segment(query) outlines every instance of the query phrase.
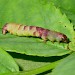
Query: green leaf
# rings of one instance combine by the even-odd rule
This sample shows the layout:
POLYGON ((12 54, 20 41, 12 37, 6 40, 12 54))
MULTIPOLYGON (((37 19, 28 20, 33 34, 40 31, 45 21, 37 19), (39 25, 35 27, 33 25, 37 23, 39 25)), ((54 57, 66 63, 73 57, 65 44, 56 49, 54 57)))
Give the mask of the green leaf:
POLYGON ((0 74, 4 73, 13 72, 18 72, 19 71, 19 67, 18 66, 12 57, 6 52, 2 49, 0 47, 0 74))
POLYGON ((61 61, 54 70, 53 70, 51 75, 75 75, 75 65, 74 67, 75 63, 75 52, 72 53, 72 54, 62 60, 61 61))
POLYGON ((53 69, 60 61, 56 61, 56 62, 51 63, 42 67, 32 70, 28 71, 16 72, 10 73, 12 72, 8 73, 4 73, 0 75, 35 75, 49 70, 53 69))
POLYGON ((75 51, 75 37, 72 41, 72 42, 69 43, 69 46, 70 50, 75 51))
POLYGON ((58 7, 60 8, 63 13, 67 13, 66 14, 71 21, 74 25, 75 27, 75 0, 68 0, 70 1, 66 0, 49 0, 51 1, 58 7))
MULTIPOLYGON (((46 2, 48 1, 35 0, 29 1, 31 0, 23 0, 25 1, 20 0, 16 1, 18 0, 13 0, 12 2, 8 0, 1 0, 0 4, 0 8, 1 12, 0 10, 1 19, 0 17, 1 29, 3 25, 8 22, 14 22, 23 24, 32 25, 38 26, 49 29, 53 30, 58 31, 67 35, 67 36, 70 40, 71 41, 74 35, 73 26, 69 21, 64 13, 64 15, 63 15, 58 8, 57 8, 51 3, 46 2), (3 7, 6 3, 6 5, 3 9, 3 7)), ((18 37, 9 35, 11 34, 4 35, 3 36, 1 32, 0 35, 1 35, 0 38, 0 46, 6 50, 6 51, 10 51, 14 52, 21 53, 29 55, 46 56, 58 56, 66 54, 70 52, 71 51, 67 50, 67 45, 69 45, 64 43, 58 44, 60 43, 54 43, 54 44, 50 42, 45 43, 41 42, 42 40, 36 38, 30 37, 32 38, 22 37, 18 37)))

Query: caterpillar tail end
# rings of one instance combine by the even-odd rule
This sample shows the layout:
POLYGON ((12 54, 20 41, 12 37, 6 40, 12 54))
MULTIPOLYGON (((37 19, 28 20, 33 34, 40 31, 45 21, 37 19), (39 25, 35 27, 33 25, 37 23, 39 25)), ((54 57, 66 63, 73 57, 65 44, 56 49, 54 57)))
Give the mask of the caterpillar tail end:
POLYGON ((3 28, 2 30, 2 34, 6 34, 7 30, 7 23, 6 23, 3 28))

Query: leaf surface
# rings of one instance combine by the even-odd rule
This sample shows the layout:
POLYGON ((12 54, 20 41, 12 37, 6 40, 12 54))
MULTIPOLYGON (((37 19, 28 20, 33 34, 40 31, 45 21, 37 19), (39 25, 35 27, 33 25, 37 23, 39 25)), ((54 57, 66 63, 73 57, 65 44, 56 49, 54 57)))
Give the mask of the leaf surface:
POLYGON ((72 54, 62 60, 61 61, 53 71, 51 75, 74 75, 75 74, 75 70, 73 69, 75 69, 74 64, 75 66, 75 52, 72 53, 72 54))
POLYGON ((0 48, 0 74, 3 73, 14 72, 18 72, 19 71, 19 67, 18 66, 14 60, 7 52, 0 48))
MULTIPOLYGON (((14 22, 28 25, 32 25, 41 27, 49 29, 63 33, 68 37, 70 41, 71 41, 74 35, 73 26, 69 21, 64 13, 64 15, 63 15, 58 8, 56 8, 53 4, 46 1, 36 0, 31 0, 33 1, 27 0, 23 1, 19 0, 18 1, 14 0, 12 2, 8 0, 1 0, 0 9, 1 10, 3 11, 0 11, 1 15, 0 13, 1 17, 0 19, 1 25, 1 29, 3 25, 8 22, 8 23, 10 22, 14 22), (3 8, 3 6, 7 1, 6 7, 3 8)), ((14 52, 21 53, 29 55, 44 56, 58 56, 66 54, 70 52, 71 51, 67 50, 67 45, 69 44, 61 43, 62 44, 57 43, 47 42, 47 44, 40 41, 43 41, 39 38, 35 38, 31 37, 32 38, 25 37, 21 37, 11 36, 10 34, 4 35, 3 36, 1 32, 0 34, 1 35, 0 38, 0 46, 6 50, 6 51, 10 51, 14 52)))
POLYGON ((42 67, 34 69, 34 70, 27 71, 23 71, 18 73, 19 72, 15 72, 11 73, 12 72, 8 73, 4 73, 1 75, 31 75, 29 74, 34 75, 35 75, 43 72, 51 69, 55 67, 58 63, 59 62, 61 61, 57 61, 52 63, 51 63, 42 67))
POLYGON ((49 0, 51 1, 59 8, 60 8, 63 13, 67 13, 66 14, 73 24, 75 27, 75 0, 68 0, 70 1, 66 0, 49 0))

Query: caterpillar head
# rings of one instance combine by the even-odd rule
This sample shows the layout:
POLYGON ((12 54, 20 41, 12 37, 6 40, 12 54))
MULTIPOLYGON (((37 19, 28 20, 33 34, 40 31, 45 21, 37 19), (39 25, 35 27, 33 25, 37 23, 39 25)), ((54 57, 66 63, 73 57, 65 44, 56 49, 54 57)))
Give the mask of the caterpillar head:
POLYGON ((6 34, 7 30, 7 23, 6 23, 3 28, 2 31, 3 34, 6 34))

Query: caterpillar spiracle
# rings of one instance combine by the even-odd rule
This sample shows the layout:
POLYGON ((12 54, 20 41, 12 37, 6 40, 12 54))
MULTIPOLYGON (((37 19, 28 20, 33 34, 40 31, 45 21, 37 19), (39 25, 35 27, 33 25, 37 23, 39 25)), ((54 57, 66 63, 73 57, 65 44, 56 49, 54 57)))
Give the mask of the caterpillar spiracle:
POLYGON ((2 33, 5 34, 8 32, 15 35, 22 36, 34 36, 32 37, 36 36, 34 37, 39 37, 43 39, 45 41, 49 40, 53 42, 55 41, 59 42, 63 42, 67 43, 68 41, 68 39, 66 35, 62 33, 54 31, 47 29, 45 29, 41 27, 34 26, 30 26, 24 25, 26 26, 19 24, 12 23, 8 23, 6 24, 5 24, 2 30, 2 33))

